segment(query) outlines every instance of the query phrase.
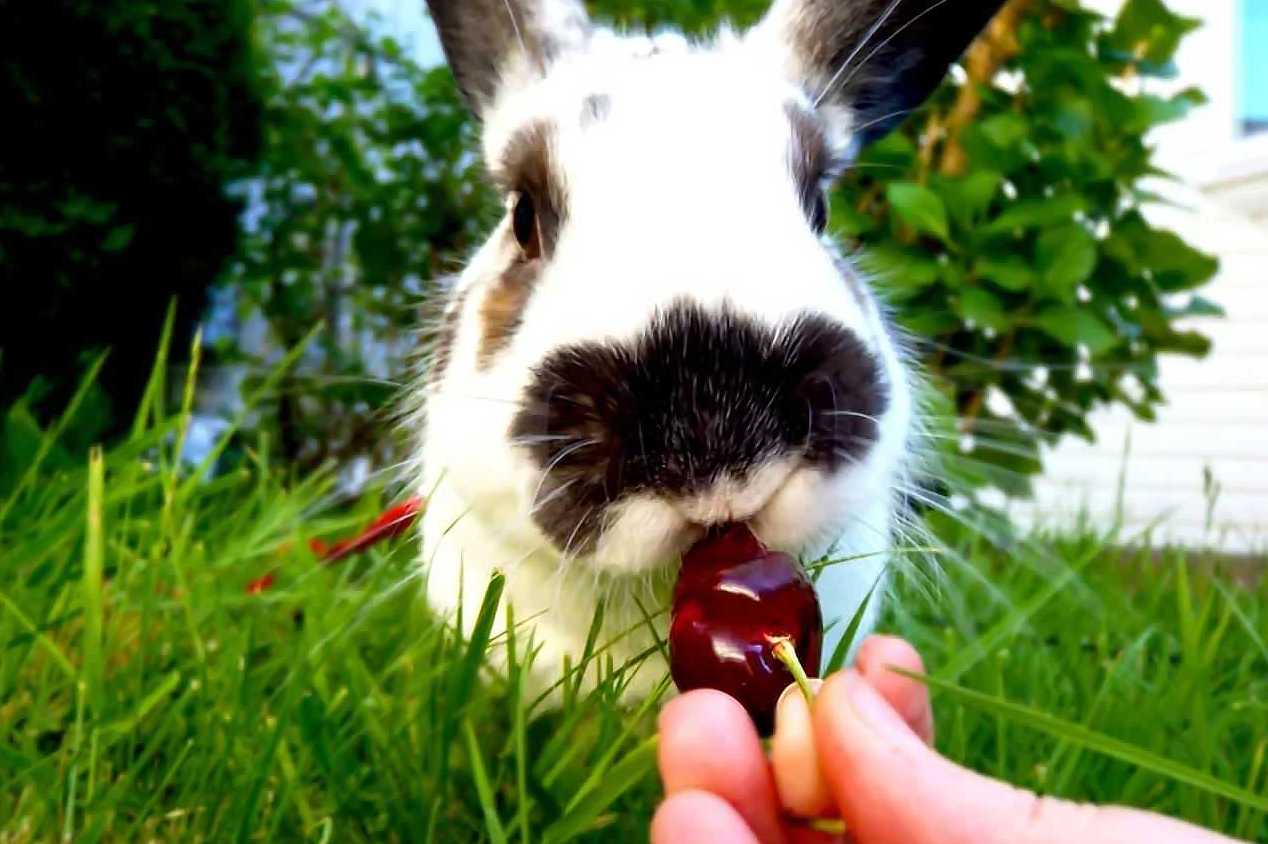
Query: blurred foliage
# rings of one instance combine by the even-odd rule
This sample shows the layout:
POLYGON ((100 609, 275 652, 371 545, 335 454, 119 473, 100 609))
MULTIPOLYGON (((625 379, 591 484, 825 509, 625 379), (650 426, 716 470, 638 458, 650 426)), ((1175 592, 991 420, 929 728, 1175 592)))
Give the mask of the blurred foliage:
POLYGON ((944 432, 966 455, 953 464, 970 480, 1024 493, 1029 475, 1041 469, 1038 445, 1071 433, 1092 439, 1086 416, 1097 406, 1119 403, 1146 420, 1164 400, 1157 382, 1159 353, 1205 355, 1209 341, 1176 325, 1183 317, 1218 314, 1218 307, 1191 292, 1213 277, 1218 263, 1174 234, 1151 226, 1140 207, 1154 199, 1144 180, 1159 173, 1146 134, 1205 100, 1195 88, 1164 97, 1149 92, 1146 81, 1175 76, 1174 56, 1181 39, 1199 23, 1173 14, 1158 0, 1128 0, 1112 22, 1080 6, 1077 0, 1012 0, 965 57, 960 81, 949 80, 918 115, 864 152, 835 195, 834 229, 865 251, 864 262, 895 307, 897 320, 914 336, 958 429, 944 432))
POLYGON ((243 246, 225 281, 236 289, 238 310, 264 316, 270 340, 254 349, 241 348, 233 334, 223 336, 216 346, 221 363, 255 357, 265 372, 268 359, 298 343, 318 321, 326 322, 298 374, 284 382, 276 416, 284 455, 305 459, 379 451, 383 420, 376 412, 396 395, 404 359, 417 342, 421 302, 430 294, 430 281, 453 271, 490 225, 496 203, 475 153, 476 136, 446 69, 421 69, 392 38, 377 38, 353 22, 337 3, 261 2, 260 42, 273 61, 264 78, 266 132, 261 171, 239 187, 249 202, 243 246))
POLYGON ((49 408, 63 406, 82 369, 105 346, 113 349, 90 420, 96 435, 106 432, 111 416, 106 395, 124 409, 137 403, 170 298, 180 297, 179 326, 186 335, 203 310, 207 289, 235 249, 240 206, 225 195, 225 181, 248 173, 259 149, 260 123, 252 0, 168 0, 162 3, 110 0, 19 3, 0 0, 0 96, 4 104, 4 155, 0 157, 0 365, 0 408, 23 395, 21 414, 46 419, 49 408))
MULTIPOLYGON (((1157 176, 1146 134, 1203 101, 1195 89, 1158 97, 1148 82, 1173 76, 1176 46, 1197 22, 1174 15, 1158 0, 1129 0, 1113 21, 1085 9, 1075 0, 1012 0, 935 96, 897 131, 865 151, 834 193, 832 231, 858 251, 930 370, 945 411, 933 436, 966 452, 954 464, 967 480, 1021 493, 1040 464, 1039 444, 1071 433, 1091 438, 1086 415, 1100 405, 1122 403, 1146 419, 1163 399, 1156 382, 1159 353, 1203 354, 1208 342, 1176 321, 1219 310, 1191 292, 1213 275, 1217 263, 1144 219, 1148 177, 1157 176)), ((215 126, 220 145, 134 144, 128 150, 162 174, 169 155, 225 165, 213 174, 222 182, 249 150, 233 131, 255 119, 251 96, 262 96, 265 131, 258 165, 235 182, 243 236, 221 287, 237 318, 211 332, 216 360, 259 374, 317 325, 325 325, 271 410, 254 416, 260 426, 275 426, 282 456, 307 462, 364 455, 389 460, 382 415, 409 377, 407 362, 436 279, 459 269, 498 213, 497 197, 484 183, 475 125, 464 111, 446 68, 422 68, 400 43, 353 18, 337 0, 259 0, 254 4, 256 43, 266 60, 246 79, 246 54, 224 42, 217 57, 231 63, 188 126, 215 126), (225 105, 234 84, 246 107, 225 105)), ((218 210, 233 209, 209 174, 206 192, 163 206, 168 241, 156 246, 119 200, 92 187, 102 178, 166 198, 167 182, 124 177, 96 158, 59 175, 93 202, 49 206, 77 217, 23 238, 42 245, 80 243, 55 260, 25 254, 21 267, 50 267, 87 304, 102 335, 129 339, 98 297, 126 293, 130 309, 160 308, 162 297, 142 295, 157 263, 186 273, 165 288, 217 265, 189 239, 224 247, 233 234, 204 220, 197 197, 211 196, 218 210), (113 251, 129 256, 140 249, 151 266, 130 276, 70 272, 113 251)), ((681 26, 691 33, 707 33, 724 17, 746 26, 763 14, 767 0, 592 0, 595 15, 633 29, 681 26)), ((172 37, 172 25, 161 31, 172 50, 208 50, 215 27, 188 38, 172 37)), ((179 102, 176 75, 151 96, 179 102)), ((167 18, 119 12, 135 29, 167 18)), ((16 273, 15 248, 5 245, 4 272, 16 273)), ((229 3, 224 19, 240 22, 242 8, 229 3)), ((6 237, 22 219, 6 209, 6 237)), ((62 144, 83 139, 63 125, 62 144)), ((117 0, 110 8, 150 8, 117 0)))

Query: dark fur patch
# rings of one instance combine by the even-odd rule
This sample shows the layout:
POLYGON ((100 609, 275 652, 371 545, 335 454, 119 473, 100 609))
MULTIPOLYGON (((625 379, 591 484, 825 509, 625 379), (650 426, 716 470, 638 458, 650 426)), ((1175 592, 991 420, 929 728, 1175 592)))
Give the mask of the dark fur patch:
POLYGON ((554 126, 547 121, 537 121, 520 128, 513 134, 503 150, 499 159, 491 168, 492 178, 505 193, 524 192, 532 196, 535 204, 544 255, 551 254, 566 213, 567 199, 562 180, 553 163, 554 126))
POLYGON ((813 214, 815 204, 821 190, 823 180, 830 174, 831 156, 823 126, 818 116, 790 102, 786 107, 786 113, 792 128, 792 135, 789 153, 790 166, 803 208, 808 217, 813 214))
POLYGON ((541 259, 529 261, 520 261, 510 267, 485 294, 479 309, 480 342, 477 352, 477 366, 482 369, 487 368, 498 354, 507 347, 521 325, 523 312, 531 296, 541 269, 541 259))
POLYGON ((863 455, 878 438, 876 421, 890 400, 878 362, 855 335, 828 317, 807 313, 776 329, 729 310, 709 311, 685 300, 662 312, 633 344, 585 343, 559 349, 538 366, 509 434, 546 471, 533 518, 560 548, 582 553, 595 547, 607 506, 630 494, 648 491, 675 497, 701 491, 723 476, 742 478, 773 459, 792 455, 830 472, 863 455))
POLYGON ((862 0, 846 3, 841 0, 807 0, 801 4, 789 35, 808 72, 814 74, 817 87, 809 93, 819 97, 828 81, 850 61, 827 95, 829 100, 851 108, 865 128, 859 132, 863 144, 883 136, 929 96, 948 69, 1003 4, 1003 0, 949 0, 938 5, 924 2, 900 4, 879 24, 891 0, 862 0))
POLYGON ((427 0, 428 8, 435 23, 445 54, 458 85, 477 117, 493 102, 501 83, 500 74, 512 51, 526 50, 528 60, 543 70, 568 46, 582 43, 589 36, 590 24, 582 4, 576 1, 555 31, 546 31, 538 19, 535 3, 515 0, 427 0))
POLYGON ((529 301, 544 264, 553 253, 560 229, 565 220, 567 197, 552 164, 554 127, 545 121, 530 124, 516 131, 503 151, 500 160, 491 169, 494 180, 506 193, 525 193, 532 197, 541 251, 541 256, 520 256, 487 289, 480 304, 479 315, 481 337, 476 364, 481 368, 489 366, 498 353, 506 348, 521 324, 523 311, 529 301))

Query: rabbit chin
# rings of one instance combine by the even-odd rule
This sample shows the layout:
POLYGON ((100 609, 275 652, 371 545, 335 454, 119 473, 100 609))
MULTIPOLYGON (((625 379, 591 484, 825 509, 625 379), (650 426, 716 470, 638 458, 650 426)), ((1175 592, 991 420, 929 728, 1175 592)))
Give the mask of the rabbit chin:
MULTIPOLYGON (((527 694, 549 693, 569 663, 583 653, 598 604, 605 605, 605 628, 614 665, 637 664, 621 695, 633 700, 651 693, 663 676, 663 664, 639 661, 656 642, 642 625, 645 611, 668 606, 679 556, 705 530, 687 516, 696 508, 718 506, 720 500, 742 505, 750 503, 714 490, 710 500, 669 501, 651 496, 631 496, 613 509, 594 552, 568 561, 552 544, 532 535, 531 521, 504 497, 500 508, 474 505, 450 479, 442 478, 433 486, 423 523, 426 590, 432 609, 446 619, 462 618, 465 635, 472 634, 491 576, 500 571, 505 577, 504 603, 514 608, 514 619, 532 619, 532 640, 536 653, 525 679, 527 694)), ((899 467, 880 449, 845 470, 829 473, 814 468, 773 464, 750 478, 778 484, 749 520, 757 534, 771 547, 802 555, 808 562, 825 556, 845 561, 819 570, 816 584, 827 625, 824 654, 830 654, 864 597, 884 580, 899 467)), ((859 629, 864 634, 873 628, 883 601, 873 599, 859 629)), ((508 616, 498 611, 493 624, 493 636, 502 636, 508 616)), ((506 652, 499 647, 490 652, 492 663, 501 664, 506 652)))
MULTIPOLYGON (((630 496, 609 508, 603 530, 587 562, 605 575, 637 575, 675 566, 683 553, 708 530, 705 526, 747 521, 768 546, 812 557, 826 553, 841 534, 846 518, 846 508, 854 510, 859 502, 848 500, 862 473, 857 469, 838 474, 852 475, 854 479, 839 479, 812 467, 799 467, 794 459, 784 458, 767 463, 743 481, 725 477, 702 494, 677 498, 645 493, 630 496)), ((887 487, 882 479, 875 480, 879 485, 861 500, 883 496, 887 487)))

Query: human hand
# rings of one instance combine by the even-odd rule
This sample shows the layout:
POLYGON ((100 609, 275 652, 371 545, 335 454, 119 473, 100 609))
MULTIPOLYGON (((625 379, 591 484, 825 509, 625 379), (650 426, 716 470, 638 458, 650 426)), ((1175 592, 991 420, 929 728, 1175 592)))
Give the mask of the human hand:
POLYGON ((903 640, 876 636, 863 643, 855 668, 835 675, 821 685, 812 710, 794 686, 780 699, 769 762, 748 716, 736 702, 723 693, 701 689, 671 701, 661 713, 659 763, 667 797, 653 818, 652 844, 795 844, 844 840, 811 828, 802 818, 842 817, 855 844, 1222 844, 1232 840, 1162 816, 1119 807, 1096 807, 1041 797, 961 768, 931 750, 933 723, 927 688, 888 669, 924 673, 919 655, 903 640))

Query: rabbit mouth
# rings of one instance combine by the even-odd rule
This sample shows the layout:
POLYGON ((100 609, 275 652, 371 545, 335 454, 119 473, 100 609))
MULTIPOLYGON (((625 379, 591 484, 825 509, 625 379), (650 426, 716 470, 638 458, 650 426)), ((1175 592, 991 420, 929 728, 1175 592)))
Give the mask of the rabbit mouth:
POLYGON ((632 537, 630 525, 646 525, 645 553, 630 553, 644 563, 660 553, 675 553, 699 529, 717 522, 757 518, 763 507, 802 468, 828 477, 864 460, 881 435, 881 419, 889 406, 889 389, 877 358, 852 331, 829 317, 808 313, 771 327, 727 308, 710 310, 682 300, 657 314, 644 332, 631 343, 583 343, 557 350, 537 367, 509 433, 540 470, 530 501, 532 520, 565 556, 586 556, 612 544, 604 535, 632 537))

